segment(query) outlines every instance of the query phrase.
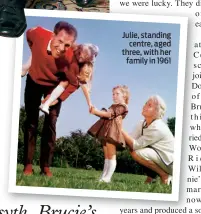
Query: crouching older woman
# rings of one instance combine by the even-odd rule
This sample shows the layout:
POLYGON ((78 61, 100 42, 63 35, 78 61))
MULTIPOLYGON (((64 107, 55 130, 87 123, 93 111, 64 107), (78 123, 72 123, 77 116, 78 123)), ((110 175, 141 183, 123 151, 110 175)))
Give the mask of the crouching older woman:
POLYGON ((157 95, 151 96, 145 104, 142 110, 142 114, 144 117, 144 121, 141 121, 129 136, 124 130, 122 130, 125 140, 131 151, 131 154, 134 160, 147 168, 147 179, 144 183, 152 183, 158 173, 159 177, 160 176, 162 183, 169 185, 172 180, 173 161, 174 145, 174 138, 168 126, 164 123, 162 119, 164 115, 166 108, 165 103, 161 97, 157 95))

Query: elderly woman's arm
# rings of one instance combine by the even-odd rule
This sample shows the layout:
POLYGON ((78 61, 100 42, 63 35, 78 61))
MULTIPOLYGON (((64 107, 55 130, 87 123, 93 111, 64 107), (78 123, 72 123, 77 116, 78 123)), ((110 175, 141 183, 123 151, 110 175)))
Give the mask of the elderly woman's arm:
POLYGON ((141 132, 142 126, 143 121, 140 121, 136 126, 132 132, 132 133, 129 134, 123 129, 122 124, 123 120, 121 116, 120 116, 116 118, 116 120, 118 124, 119 125, 121 130, 126 143, 130 149, 131 150, 133 150, 133 147, 135 139, 137 139, 141 136, 141 132))
POLYGON ((161 139, 163 134, 162 133, 157 127, 153 126, 149 127, 146 131, 146 135, 145 132, 143 136, 142 131, 142 123, 140 122, 135 128, 133 132, 129 134, 127 132, 122 129, 122 133, 125 139, 126 143, 129 147, 130 149, 135 150, 144 148, 157 142, 161 139))
POLYGON ((140 136, 139 138, 135 139, 134 138, 133 145, 133 149, 135 150, 144 148, 160 141, 163 137, 163 136, 162 132, 158 128, 154 126, 155 127, 150 127, 146 130, 146 134, 140 136))
POLYGON ((128 133, 123 130, 122 129, 122 133, 126 142, 126 143, 130 149, 131 150, 133 150, 133 145, 134 141, 133 137, 131 137, 128 133))

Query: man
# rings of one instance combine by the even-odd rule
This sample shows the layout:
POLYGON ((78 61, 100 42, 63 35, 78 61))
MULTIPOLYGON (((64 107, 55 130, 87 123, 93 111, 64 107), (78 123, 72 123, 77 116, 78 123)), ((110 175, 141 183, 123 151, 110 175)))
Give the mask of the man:
MULTIPOLYGON (((27 76, 25 92, 25 107, 26 115, 24 141, 25 148, 24 149, 24 175, 30 175, 33 173, 32 164, 37 136, 37 130, 39 114, 39 107, 41 103, 41 98, 51 92, 59 83, 58 73, 65 72, 79 72, 78 64, 73 62, 73 52, 71 47, 77 38, 77 31, 75 27, 66 22, 58 22, 55 26, 54 33, 46 29, 40 27, 32 28, 27 31, 27 40, 32 52, 32 60, 28 75, 27 76)), ((50 108, 49 115, 46 114, 42 133, 41 144, 40 164, 41 174, 48 176, 52 176, 52 173, 49 168, 52 160, 56 136, 56 123, 61 107, 61 101, 64 101, 71 93, 78 88, 71 83, 61 95, 58 102, 50 108)))

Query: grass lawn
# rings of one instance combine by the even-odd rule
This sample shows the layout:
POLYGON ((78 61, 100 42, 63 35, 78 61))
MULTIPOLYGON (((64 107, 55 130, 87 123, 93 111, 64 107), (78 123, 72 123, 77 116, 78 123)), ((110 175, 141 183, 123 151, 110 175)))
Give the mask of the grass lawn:
POLYGON ((34 166, 34 175, 28 176, 24 176, 22 172, 23 170, 23 166, 18 164, 17 169, 17 176, 16 185, 21 186, 26 186, 49 187, 64 188, 83 189, 106 190, 120 191, 139 192, 163 193, 171 193, 171 187, 160 183, 160 179, 158 178, 156 183, 152 184, 144 184, 146 177, 142 175, 128 174, 118 173, 114 173, 111 183, 106 183, 98 182, 98 179, 101 173, 100 171, 79 169, 71 168, 50 168, 53 173, 53 177, 50 178, 40 175, 40 169, 38 166, 34 166))

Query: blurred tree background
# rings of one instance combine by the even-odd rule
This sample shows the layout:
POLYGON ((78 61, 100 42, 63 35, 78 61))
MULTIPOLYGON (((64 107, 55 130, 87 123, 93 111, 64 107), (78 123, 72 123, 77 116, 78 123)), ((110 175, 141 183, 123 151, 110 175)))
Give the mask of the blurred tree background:
MULTIPOLYGON (((84 133, 80 130, 72 131, 69 136, 64 136, 57 139, 56 142, 54 156, 52 164, 53 167, 60 167, 65 168, 69 167, 78 168, 91 168, 97 170, 102 170, 104 162, 104 157, 102 148, 100 143, 88 134, 84 133)), ((128 149, 117 152, 117 165, 116 172, 129 173, 139 174, 143 174, 143 168, 133 160, 130 154, 128 149)), ((19 125, 18 146, 18 164, 23 164, 24 139, 24 122, 26 118, 25 108, 21 106, 20 111, 19 125)), ((36 149, 33 162, 34 165, 39 165, 40 149, 40 142, 42 131, 44 119, 44 115, 39 117, 38 134, 36 145, 36 149)), ((168 118, 167 123, 174 136, 175 133, 175 118, 168 118)))
POLYGON ((175 117, 171 117, 173 118, 168 118, 167 120, 167 124, 169 128, 173 135, 174 137, 175 135, 175 121, 176 123, 175 117))

